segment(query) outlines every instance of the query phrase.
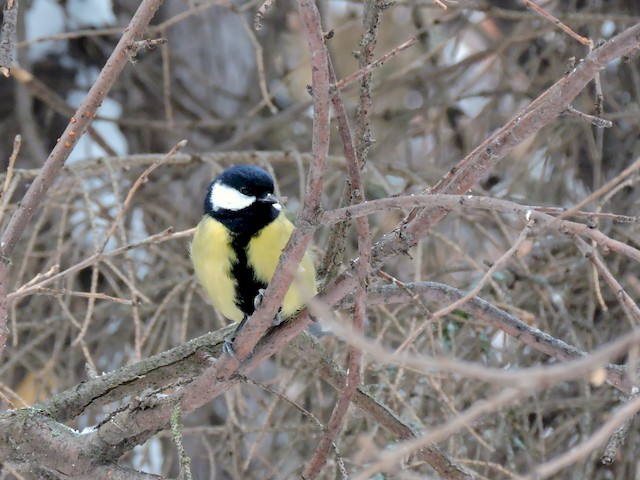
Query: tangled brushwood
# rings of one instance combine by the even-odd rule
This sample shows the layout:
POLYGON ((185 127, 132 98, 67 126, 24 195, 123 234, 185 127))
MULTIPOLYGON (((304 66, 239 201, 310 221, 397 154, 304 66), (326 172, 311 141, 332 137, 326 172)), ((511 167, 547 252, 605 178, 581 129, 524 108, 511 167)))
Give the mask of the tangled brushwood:
POLYGON ((0 478, 170 478, 289 479, 295 478, 590 479, 640 479, 638 444, 640 321, 640 73, 638 69, 640 6, 634 1, 427 0, 344 2, 268 2, 52 1, 5 4, 0 42, 0 83, 0 349, 0 478), (259 307, 234 342, 235 356, 222 351, 223 340, 234 329, 212 306, 193 272, 188 250, 210 180, 237 163, 262 166, 276 179, 276 193, 298 225, 259 307), (271 323, 305 250, 313 252, 321 292, 296 319, 274 328, 271 323))

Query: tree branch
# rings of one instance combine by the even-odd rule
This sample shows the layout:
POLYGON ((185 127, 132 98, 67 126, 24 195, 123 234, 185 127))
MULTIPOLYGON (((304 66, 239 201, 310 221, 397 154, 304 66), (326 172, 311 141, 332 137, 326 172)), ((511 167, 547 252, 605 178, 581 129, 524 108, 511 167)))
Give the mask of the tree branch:
POLYGON ((22 199, 0 238, 0 299, 0 354, 5 348, 7 335, 2 333, 6 331, 7 315, 7 283, 9 260, 14 247, 21 237, 29 221, 32 217, 78 141, 90 124, 98 108, 128 61, 127 49, 134 40, 142 37, 144 30, 161 4, 163 0, 143 0, 104 67, 74 116, 70 120, 59 141, 52 150, 39 173, 33 181, 22 199))

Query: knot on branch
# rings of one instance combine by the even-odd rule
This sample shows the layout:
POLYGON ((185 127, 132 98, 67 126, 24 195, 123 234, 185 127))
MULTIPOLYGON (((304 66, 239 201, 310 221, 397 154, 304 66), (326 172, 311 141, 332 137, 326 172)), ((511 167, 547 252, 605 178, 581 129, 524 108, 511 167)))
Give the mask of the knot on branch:
POLYGON ((167 43, 167 39, 163 38, 159 38, 157 39, 148 39, 137 41, 133 41, 129 43, 125 49, 129 57, 130 62, 134 64, 137 62, 136 58, 139 51, 146 49, 150 50, 154 49, 158 46, 167 43))

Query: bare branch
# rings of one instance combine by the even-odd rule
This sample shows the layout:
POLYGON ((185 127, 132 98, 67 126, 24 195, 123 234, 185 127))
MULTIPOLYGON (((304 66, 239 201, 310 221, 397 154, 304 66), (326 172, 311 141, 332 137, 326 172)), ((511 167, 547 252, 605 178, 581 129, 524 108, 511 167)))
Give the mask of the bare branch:
POLYGON ((0 73, 6 77, 10 76, 13 65, 15 61, 15 57, 17 34, 18 10, 19 0, 7 0, 6 5, 3 11, 3 20, 0 29, 0 73))
POLYGON ((617 430, 627 421, 640 411, 640 396, 636 396, 630 401, 614 412, 604 424, 586 440, 575 446, 568 451, 563 453, 552 460, 536 467, 530 474, 523 477, 523 480, 531 480, 543 477, 548 477, 561 470, 587 458, 594 451, 598 448, 617 430))
POLYGON ((580 35, 575 32, 563 23, 558 19, 542 8, 538 6, 530 0, 522 0, 523 3, 535 11, 543 17, 558 27, 570 36, 584 45, 588 47, 594 46, 591 40, 580 35))
POLYGON ((143 35, 144 30, 162 2, 161 0, 144 0, 139 7, 106 64, 73 118, 69 123, 57 144, 48 157, 39 175, 35 178, 3 233, 0 243, 0 255, 6 257, 10 255, 16 243, 20 238, 27 223, 35 212, 58 173, 79 139, 84 133, 91 122, 96 111, 127 62, 127 57, 123 53, 134 39, 143 35))
POLYGON ((163 0, 143 0, 109 59, 84 100, 62 134, 61 139, 52 150, 38 175, 33 181, 10 220, 0 239, 0 258, 4 259, 0 264, 0 352, 5 349, 6 341, 7 305, 7 290, 8 260, 16 244, 20 239, 27 224, 39 206, 51 185, 78 141, 90 124, 96 111, 127 62, 127 56, 123 54, 133 40, 141 35, 163 0))
MULTIPOLYGON (((296 269, 305 253, 317 224, 317 215, 321 208, 320 203, 328 153, 330 132, 329 115, 330 104, 328 59, 318 11, 314 2, 310 0, 299 0, 299 11, 305 25, 311 55, 314 111, 312 146, 312 158, 307 185, 307 195, 304 201, 304 207, 298 219, 297 227, 282 254, 274 275, 264 295, 264 300, 235 339, 233 347, 239 358, 246 358, 270 326, 294 276, 296 269)), ((218 365, 218 378, 228 378, 238 366, 238 361, 228 355, 223 357, 218 365)))
MULTIPOLYGON (((369 201, 365 203, 324 212, 321 217, 324 222, 331 223, 339 221, 344 218, 366 215, 389 208, 401 208, 424 207, 434 211, 438 209, 449 211, 458 208, 475 208, 491 210, 504 213, 514 213, 524 216, 530 211, 531 218, 538 221, 547 228, 554 228, 563 233, 577 234, 591 239, 602 246, 627 256, 640 263, 640 251, 632 246, 609 237, 588 225, 563 220, 556 225, 557 217, 538 211, 538 207, 520 205, 509 201, 472 195, 449 195, 431 194, 429 195, 414 195, 403 197, 394 197, 369 201)), ((539 209, 546 211, 545 206, 539 209)))

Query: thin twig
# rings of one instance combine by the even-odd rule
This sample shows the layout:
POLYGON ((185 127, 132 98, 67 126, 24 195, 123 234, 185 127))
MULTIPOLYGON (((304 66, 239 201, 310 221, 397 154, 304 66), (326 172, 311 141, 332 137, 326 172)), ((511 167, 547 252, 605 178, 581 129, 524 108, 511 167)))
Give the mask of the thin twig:
POLYGON ((449 305, 435 312, 426 319, 419 328, 415 329, 402 343, 396 350, 396 353, 400 353, 410 344, 432 323, 459 308, 467 302, 476 297, 485 284, 489 282, 495 273, 507 263, 509 259, 518 254, 518 250, 522 245, 531 235, 535 221, 529 218, 526 225, 510 248, 497 260, 493 264, 487 271, 476 285, 463 297, 449 305))
POLYGON ((335 90, 340 91, 352 84, 382 65, 395 56, 416 43, 416 38, 414 37, 397 46, 377 60, 371 62, 363 67, 359 70, 335 83, 335 90))
POLYGON ((99 249, 99 252, 103 252, 110 239, 119 225, 126 211, 139 188, 148 181, 148 178, 151 173, 183 148, 187 144, 187 140, 181 140, 163 157, 159 159, 147 168, 138 178, 134 183, 128 193, 121 207, 104 239, 102 244, 99 249))
MULTIPOLYGON (((607 219, 617 223, 635 223, 640 222, 640 216, 636 216, 620 215, 612 213, 598 212, 577 211, 572 213, 571 216, 578 217, 596 218, 603 219, 607 219)), ((539 212, 548 213, 554 215, 559 215, 565 213, 567 209, 558 207, 533 206, 529 207, 539 212)))
POLYGON ((584 113, 579 111, 570 105, 567 108, 565 113, 585 121, 599 128, 610 128, 613 126, 613 122, 609 120, 604 119, 598 116, 590 115, 584 113))
POLYGON ((2 190, 0 194, 0 198, 3 198, 6 194, 9 188, 9 186, 13 178, 14 170, 16 161, 20 151, 22 139, 20 135, 16 135, 13 145, 13 149, 9 159, 5 180, 2 190))
POLYGON ((35 294, 38 295, 63 296, 73 296, 83 298, 93 298, 99 300, 105 300, 124 305, 132 305, 132 301, 130 300, 117 297, 98 292, 89 292, 71 291, 63 289, 57 290, 45 288, 38 288, 35 294))
MULTIPOLYGON (((164 112, 167 124, 167 128, 171 130, 175 128, 174 121, 173 108, 171 98, 171 58, 168 41, 161 44, 162 67, 163 89, 163 98, 164 112)), ((166 31, 163 31, 161 36, 166 37, 167 35, 166 31)))
MULTIPOLYGON (((627 438, 628 432, 634 417, 630 417, 611 435, 604 452, 601 458, 601 462, 606 465, 609 465, 613 463, 618 451, 624 444, 627 438)), ((626 399, 626 403, 638 397, 638 394, 633 394, 630 398, 626 399)))
MULTIPOLYGON (((597 300, 599 305, 603 312, 607 312, 608 308, 604 299, 598 278, 598 270, 595 265, 591 265, 591 270, 593 283, 595 294, 597 300)), ((595 247, 596 243, 592 240, 592 247, 595 247)))
POLYGON ((632 328, 640 326, 640 309, 633 300, 626 292, 599 257, 596 251, 580 238, 574 235, 573 239, 576 244, 585 257, 590 260, 600 275, 605 281, 616 296, 629 320, 632 328))
POLYGON ((38 176, 34 179, 18 206, 5 229, 0 240, 0 353, 4 350, 8 333, 7 324, 7 285, 9 258, 15 246, 20 239, 28 223, 41 203, 60 170, 73 150, 74 146, 88 128, 94 115, 129 59, 123 54, 131 42, 142 36, 144 30, 163 0, 143 0, 101 72, 77 111, 76 115, 70 121, 61 136, 61 141, 55 145, 38 176))
POLYGON ((582 44, 588 47, 592 48, 593 44, 591 40, 580 35, 575 32, 555 17, 542 8, 538 6, 529 0, 522 0, 523 3, 533 10, 558 27, 573 38, 580 42, 582 44))
MULTIPOLYGON (((256 65, 258 78, 258 83, 264 104, 268 107, 271 113, 274 114, 278 111, 276 107, 273 103, 269 92, 267 86, 264 62, 263 54, 263 50, 254 33, 251 29, 245 17, 242 17, 241 24, 254 48, 255 52, 256 65)), ((255 18, 258 18, 259 11, 255 18)), ((268 4, 266 3, 261 8, 268 4)))

